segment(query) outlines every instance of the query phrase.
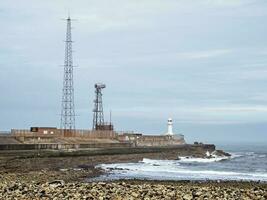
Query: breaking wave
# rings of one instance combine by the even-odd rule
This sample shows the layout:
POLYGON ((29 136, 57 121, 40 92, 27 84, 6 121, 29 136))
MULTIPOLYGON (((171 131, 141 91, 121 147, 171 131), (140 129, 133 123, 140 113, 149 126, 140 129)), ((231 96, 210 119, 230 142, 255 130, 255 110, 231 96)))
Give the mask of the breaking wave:
POLYGON ((223 160, 227 160, 230 158, 228 157, 220 157, 206 158, 202 158, 186 157, 178 157, 180 158, 179 162, 189 163, 200 162, 198 163, 203 163, 218 162, 223 160))
POLYGON ((145 158, 144 157, 142 161, 139 162, 152 165, 157 166, 158 166, 169 165, 167 166, 174 164, 179 165, 178 160, 157 160, 145 158))
POLYGON ((157 160, 145 158, 141 161, 137 163, 127 163, 105 164, 99 165, 99 167, 107 171, 108 173, 105 177, 105 179, 140 179, 163 180, 242 180, 263 181, 267 182, 267 167, 266 154, 258 154, 250 152, 244 153, 238 152, 236 153, 232 153, 232 157, 221 157, 205 158, 181 157, 176 160, 157 160))

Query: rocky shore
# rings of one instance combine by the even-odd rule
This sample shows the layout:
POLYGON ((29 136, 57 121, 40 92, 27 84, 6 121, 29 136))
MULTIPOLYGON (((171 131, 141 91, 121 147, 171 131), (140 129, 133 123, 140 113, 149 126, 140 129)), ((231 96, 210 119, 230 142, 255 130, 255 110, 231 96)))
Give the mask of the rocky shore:
POLYGON ((267 199, 267 192, 266 185, 262 184, 254 183, 228 182, 220 183, 203 183, 181 182, 166 182, 144 181, 122 181, 114 182, 80 183, 75 182, 71 183, 66 183, 62 180, 54 180, 54 181, 43 183, 39 183, 32 181, 31 183, 27 183, 19 181, 3 182, 0 183, 0 199, 54 199, 52 200, 61 199, 96 199, 127 200, 142 199, 146 200, 155 199, 174 199, 181 200, 204 199, 242 199, 246 200, 253 199, 263 200, 267 199))
MULTIPOLYGON (((257 199, 262 200, 267 199, 267 183, 247 182, 201 182, 179 181, 160 181, 134 180, 128 181, 124 180, 111 182, 86 182, 88 178, 97 176, 103 173, 101 170, 94 167, 98 164, 103 163, 136 162, 145 158, 163 159, 177 157, 177 152, 144 153, 140 153, 108 155, 85 155, 85 153, 72 155, 64 154, 53 156, 46 154, 30 156, 29 152, 25 152, 19 156, 15 151, 12 155, 10 153, 0 154, 0 199, 54 199, 109 199, 113 200, 146 199, 182 199, 186 200, 195 199, 257 199)), ((193 152, 183 152, 178 156, 190 156, 193 152)))

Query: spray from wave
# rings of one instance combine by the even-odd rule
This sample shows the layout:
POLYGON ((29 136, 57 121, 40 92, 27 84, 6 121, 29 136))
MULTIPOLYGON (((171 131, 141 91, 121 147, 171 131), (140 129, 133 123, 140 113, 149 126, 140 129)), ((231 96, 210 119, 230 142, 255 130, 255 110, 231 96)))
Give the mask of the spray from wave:
POLYGON ((97 166, 109 172, 105 179, 131 179, 135 178, 140 179, 165 180, 240 180, 267 181, 267 162, 264 154, 260 154, 249 152, 238 152, 232 154, 230 157, 226 156, 215 156, 208 158, 181 157, 176 160, 157 160, 145 158, 141 161, 137 163, 126 163, 108 164, 104 164, 97 166))

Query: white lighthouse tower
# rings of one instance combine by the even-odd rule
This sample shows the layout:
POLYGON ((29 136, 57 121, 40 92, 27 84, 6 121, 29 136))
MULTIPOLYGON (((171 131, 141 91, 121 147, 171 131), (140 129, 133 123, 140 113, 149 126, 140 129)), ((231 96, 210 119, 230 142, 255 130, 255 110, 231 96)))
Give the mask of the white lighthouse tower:
POLYGON ((173 123, 172 118, 169 118, 168 121, 168 125, 167 123, 168 129, 168 130, 166 134, 166 135, 173 136, 174 135, 173 130, 173 123))

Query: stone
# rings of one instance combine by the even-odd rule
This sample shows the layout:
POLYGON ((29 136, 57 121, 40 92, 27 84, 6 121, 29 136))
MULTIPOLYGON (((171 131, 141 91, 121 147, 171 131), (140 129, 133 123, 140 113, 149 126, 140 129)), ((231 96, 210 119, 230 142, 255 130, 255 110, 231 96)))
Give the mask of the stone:
POLYGON ((140 195, 139 194, 135 192, 132 192, 131 195, 132 196, 136 198, 140 195))
POLYGON ((192 192, 193 198, 200 197, 202 194, 203 193, 199 190, 195 191, 197 190, 193 190, 192 192))
POLYGON ((170 191, 172 192, 168 192, 167 195, 167 196, 172 197, 176 196, 175 195, 175 191, 170 191))
POLYGON ((59 186, 64 186, 65 184, 66 183, 62 180, 55 180, 48 183, 50 186, 56 186, 54 187, 59 186))
POLYGON ((192 200, 193 199, 192 195, 188 194, 187 194, 183 196, 183 199, 186 200, 192 200))

